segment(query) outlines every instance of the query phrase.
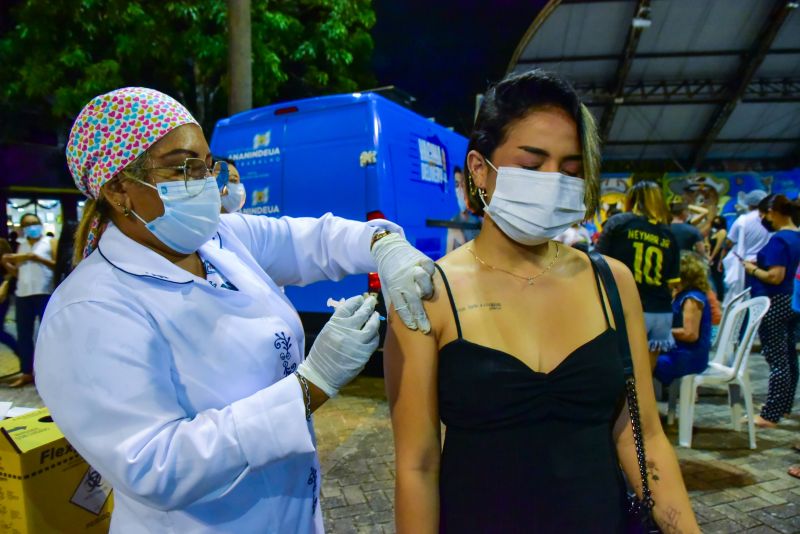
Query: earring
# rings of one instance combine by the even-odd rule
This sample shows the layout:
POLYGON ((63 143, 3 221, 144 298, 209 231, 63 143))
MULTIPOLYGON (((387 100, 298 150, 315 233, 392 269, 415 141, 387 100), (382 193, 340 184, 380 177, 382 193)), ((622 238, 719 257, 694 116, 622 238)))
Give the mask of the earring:
POLYGON ((474 182, 474 178, 472 172, 468 172, 468 182, 469 191, 470 195, 475 195, 477 191, 477 189, 474 182))
POLYGON ((123 214, 125 217, 129 217, 131 213, 130 214, 130 210, 127 207, 122 205, 121 203, 117 202, 117 206, 121 207, 123 212, 123 214))

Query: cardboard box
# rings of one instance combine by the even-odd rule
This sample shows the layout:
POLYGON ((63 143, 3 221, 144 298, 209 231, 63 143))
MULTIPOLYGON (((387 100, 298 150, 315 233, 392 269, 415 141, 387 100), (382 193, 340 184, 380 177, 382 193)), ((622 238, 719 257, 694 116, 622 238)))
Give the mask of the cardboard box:
POLYGON ((93 533, 108 532, 113 502, 110 485, 104 481, 98 472, 91 468, 66 440, 51 418, 47 409, 43 408, 21 416, 0 421, 0 532, 11 534, 93 533))

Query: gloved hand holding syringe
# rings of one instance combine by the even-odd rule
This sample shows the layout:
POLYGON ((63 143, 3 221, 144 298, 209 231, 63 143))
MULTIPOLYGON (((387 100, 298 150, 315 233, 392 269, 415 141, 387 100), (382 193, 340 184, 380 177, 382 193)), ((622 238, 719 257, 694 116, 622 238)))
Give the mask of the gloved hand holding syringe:
POLYGON ((360 295, 339 301, 329 299, 328 304, 335 308, 334 313, 316 337, 307 357, 297 368, 297 373, 321 390, 329 397, 333 397, 346 384, 360 373, 379 344, 379 322, 381 318, 375 310, 377 298, 369 294, 365 296, 360 295))
MULTIPOLYGON (((338 300, 336 300, 331 297, 329 297, 326 303, 326 306, 336 309, 345 302, 346 298, 341 298, 338 300)), ((383 316, 379 315, 379 320, 384 321, 387 319, 383 316)), ((368 297, 371 295, 368 293, 364 293, 362 297, 368 297)))

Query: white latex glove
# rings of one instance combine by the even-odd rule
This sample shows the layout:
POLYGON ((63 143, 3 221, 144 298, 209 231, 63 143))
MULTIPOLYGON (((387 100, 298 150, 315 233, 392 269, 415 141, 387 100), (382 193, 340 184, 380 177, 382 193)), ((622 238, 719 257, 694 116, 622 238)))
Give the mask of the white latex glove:
POLYGON ((363 368, 372 354, 377 348, 379 341, 379 315, 374 309, 378 300, 372 296, 365 298, 359 295, 349 299, 337 307, 332 316, 320 332, 311 348, 308 357, 299 365, 297 372, 322 390, 330 397, 335 396, 339 389, 355 377, 363 368))
POLYGON ((433 294, 433 284, 432 279, 435 269, 433 261, 413 247, 401 235, 393 233, 376 241, 371 251, 377 265, 387 312, 392 304, 398 315, 408 328, 414 330, 418 329, 425 333, 430 332, 430 324, 422 304, 421 298, 430 298, 433 294))

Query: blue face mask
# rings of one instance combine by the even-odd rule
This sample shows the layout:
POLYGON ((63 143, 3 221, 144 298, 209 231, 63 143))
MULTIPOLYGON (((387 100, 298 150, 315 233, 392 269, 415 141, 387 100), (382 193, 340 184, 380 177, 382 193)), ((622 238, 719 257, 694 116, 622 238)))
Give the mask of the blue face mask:
POLYGON ((34 224, 36 225, 31 225, 23 228, 23 232, 26 238, 33 239, 38 239, 42 236, 43 230, 43 226, 40 224, 34 224))
POLYGON ((196 187, 203 190, 197 194, 190 193, 187 189, 184 181, 165 182, 154 185, 144 182, 143 184, 156 190, 164 206, 164 214, 148 223, 135 212, 131 211, 158 240, 176 252, 187 254, 195 252, 217 232, 221 205, 219 192, 215 177, 208 177, 203 181, 202 186, 198 183, 196 187))

